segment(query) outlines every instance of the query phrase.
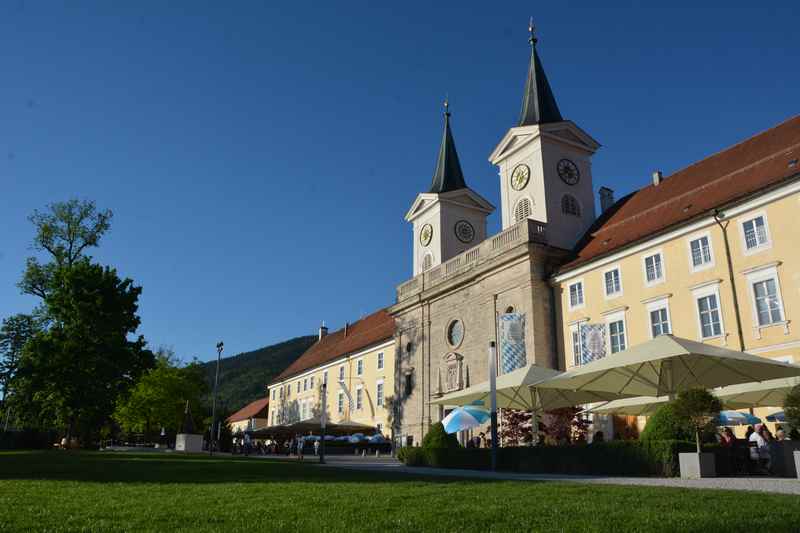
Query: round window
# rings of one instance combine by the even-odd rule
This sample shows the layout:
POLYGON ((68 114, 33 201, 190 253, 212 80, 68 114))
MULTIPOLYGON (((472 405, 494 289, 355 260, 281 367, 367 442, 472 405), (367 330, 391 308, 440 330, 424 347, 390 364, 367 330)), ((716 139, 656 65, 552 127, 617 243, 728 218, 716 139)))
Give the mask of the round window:
POLYGON ((460 345, 463 339, 464 335, 464 327, 461 321, 456 319, 456 320, 451 321, 447 328, 446 334, 447 338, 447 341, 451 346, 456 347, 460 345))

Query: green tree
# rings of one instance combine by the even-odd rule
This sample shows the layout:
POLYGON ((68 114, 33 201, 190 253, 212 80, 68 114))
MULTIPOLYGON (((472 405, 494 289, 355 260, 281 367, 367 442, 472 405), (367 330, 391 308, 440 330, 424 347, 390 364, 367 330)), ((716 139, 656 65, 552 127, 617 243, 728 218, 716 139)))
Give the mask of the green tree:
POLYGON ((203 414, 206 410, 201 403, 201 399, 208 389, 202 367, 196 361, 184 366, 179 365, 170 351, 161 349, 157 355, 155 367, 145 372, 128 393, 118 399, 113 416, 123 430, 129 432, 142 432, 149 438, 162 427, 169 433, 179 432, 183 419, 186 404, 188 401, 195 428, 202 429, 204 419, 203 414))
POLYGON ((787 395, 784 401, 784 410, 786 421, 793 429, 800 429, 800 385, 796 385, 787 395))
POLYGON ((17 314, 3 320, 0 330, 0 384, 4 400, 9 391, 9 385, 15 374, 24 346, 39 328, 33 316, 24 314, 17 314))
POLYGON ((453 449, 461 447, 455 435, 446 433, 443 424, 440 422, 435 422, 430 428, 423 438, 422 443, 422 448, 425 449, 440 448, 453 449))
POLYGON ((114 269, 94 264, 83 258, 72 264, 55 268, 43 303, 49 321, 49 328, 34 335, 25 345, 14 382, 14 401, 20 403, 19 411, 38 424, 53 424, 66 428, 70 437, 80 430, 82 437, 98 430, 113 412, 117 397, 128 390, 145 370, 152 367, 154 359, 141 336, 131 339, 141 322, 136 314, 141 287, 136 287, 130 279, 121 280, 114 269))
POLYGON ((34 250, 46 253, 50 258, 49 262, 43 263, 34 257, 28 258, 23 276, 19 286, 23 293, 34 295, 44 299, 50 293, 52 281, 57 268, 70 267, 84 257, 87 249, 98 246, 100 239, 108 231, 113 214, 110 210, 98 211, 93 201, 72 199, 68 201, 50 204, 44 212, 36 211, 28 218, 36 229, 33 245, 34 250))
POLYGON ((708 423, 718 416, 722 406, 720 400, 707 390, 698 388, 691 388, 683 391, 679 393, 677 398, 673 403, 673 409, 676 417, 680 420, 686 421, 691 427, 695 435, 697 453, 701 453, 701 434, 708 423))

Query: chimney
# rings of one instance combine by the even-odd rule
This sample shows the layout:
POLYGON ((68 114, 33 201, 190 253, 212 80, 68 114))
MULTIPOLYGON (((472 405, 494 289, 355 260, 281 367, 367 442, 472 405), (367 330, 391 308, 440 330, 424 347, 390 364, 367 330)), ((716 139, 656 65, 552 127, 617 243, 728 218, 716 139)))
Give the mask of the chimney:
POLYGON ((323 320, 321 327, 320 325, 318 336, 318 340, 320 340, 328 334, 328 329, 325 325, 323 320))
POLYGON ((604 186, 599 189, 599 194, 601 210, 601 213, 604 212, 611 207, 614 203, 614 191, 611 189, 604 186))
POLYGON ((652 177, 653 185, 657 186, 664 180, 663 176, 662 171, 658 170, 652 173, 652 177))

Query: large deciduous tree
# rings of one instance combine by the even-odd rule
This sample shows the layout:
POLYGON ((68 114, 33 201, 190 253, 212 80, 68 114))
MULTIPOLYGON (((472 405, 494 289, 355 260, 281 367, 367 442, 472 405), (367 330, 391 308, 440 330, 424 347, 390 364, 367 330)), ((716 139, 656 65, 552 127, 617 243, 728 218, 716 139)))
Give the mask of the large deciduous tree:
POLYGON ((184 418, 185 405, 188 401, 195 428, 203 428, 203 415, 205 410, 201 404, 201 399, 207 392, 208 387, 202 367, 196 361, 184 366, 180 366, 170 351, 162 349, 158 353, 155 367, 145 372, 127 394, 121 395, 117 402, 113 417, 124 431, 135 433, 143 433, 149 438, 162 427, 169 433, 178 433, 184 418))
POLYGON ((0 383, 3 399, 9 394, 9 385, 16 372, 24 346, 39 328, 33 316, 24 314, 17 314, 3 320, 0 326, 0 383))
POLYGON ((145 370, 153 366, 155 356, 146 348, 143 337, 133 337, 140 323, 137 311, 141 287, 136 287, 130 279, 120 279, 114 269, 90 263, 87 258, 80 258, 70 264, 65 263, 53 269, 44 298, 44 305, 49 323, 48 330, 36 333, 27 343, 20 358, 15 384, 15 397, 25 404, 20 409, 32 421, 66 427, 70 436, 79 431, 84 436, 96 431, 112 414, 117 397, 128 390, 145 370))

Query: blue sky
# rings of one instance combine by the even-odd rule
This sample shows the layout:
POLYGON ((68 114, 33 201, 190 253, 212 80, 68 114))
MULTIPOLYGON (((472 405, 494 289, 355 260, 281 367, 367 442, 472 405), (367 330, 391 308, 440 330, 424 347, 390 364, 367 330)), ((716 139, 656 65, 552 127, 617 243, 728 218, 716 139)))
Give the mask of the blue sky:
MULTIPOLYGON (((666 3, 657 7, 591 2, 418 3, 138 2, 41 2, 10 0, 0 6, 0 317, 30 310, 36 302, 16 289, 33 234, 27 215, 49 203, 74 197, 89 198, 115 213, 112 229, 93 256, 144 286, 140 310, 142 331, 152 346, 171 345, 182 358, 211 359, 216 341, 224 339, 228 355, 315 331, 322 319, 335 328, 394 301, 394 286, 411 275, 411 230, 402 217, 417 194, 429 185, 442 132, 441 101, 449 93, 454 134, 467 183, 499 207, 498 177, 486 157, 518 116, 528 56, 527 21, 532 14, 538 27, 540 54, 562 112, 604 145, 594 158, 594 186, 609 185, 619 195, 646 184, 655 168, 669 173, 798 113, 798 10, 793 3, 666 3)), ((491 234, 499 230, 498 213, 488 223, 491 234)))

